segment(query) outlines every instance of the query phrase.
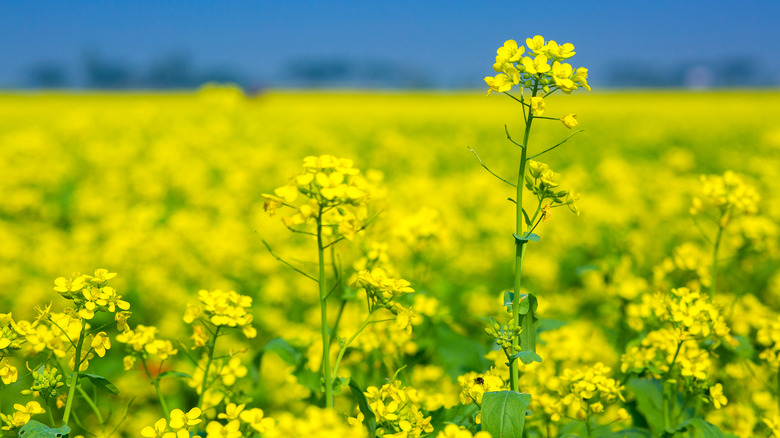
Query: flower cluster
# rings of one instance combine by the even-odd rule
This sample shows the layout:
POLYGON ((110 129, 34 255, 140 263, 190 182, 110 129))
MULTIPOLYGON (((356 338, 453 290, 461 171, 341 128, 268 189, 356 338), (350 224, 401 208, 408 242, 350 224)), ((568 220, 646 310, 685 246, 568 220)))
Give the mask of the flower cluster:
POLYGON ((695 340, 681 340, 679 332, 673 329, 666 328, 649 332, 642 340, 638 346, 629 347, 622 357, 621 371, 642 375, 647 374, 659 379, 662 375, 678 375, 684 378, 685 384, 690 386, 695 385, 701 386, 706 384, 712 362, 710 352, 701 348, 695 340))
POLYGON ((643 320, 633 322, 634 327, 642 327, 646 324, 657 324, 670 323, 677 331, 677 336, 681 339, 703 338, 713 336, 720 338, 726 337, 730 331, 718 308, 712 303, 707 294, 681 286, 667 293, 659 292, 653 295, 644 295, 640 303, 628 305, 627 313, 643 320))
POLYGON ((0 413, 0 420, 4 424, 1 430, 12 430, 23 426, 28 423, 33 415, 47 413, 37 401, 30 401, 26 405, 16 404, 13 405, 15 411, 12 415, 7 415, 0 413))
POLYGON ((273 429, 275 423, 274 419, 265 416, 263 410, 258 408, 253 408, 247 409, 245 404, 228 403, 225 408, 225 412, 217 414, 217 418, 226 422, 225 424, 219 421, 210 421, 206 427, 206 434, 207 438, 220 438, 224 437, 237 438, 245 436, 251 436, 255 433, 259 433, 264 434, 273 429))
POLYGON ((129 329, 122 333, 116 336, 116 340, 121 343, 126 344, 129 354, 124 357, 124 365, 126 370, 131 369, 134 365, 136 359, 148 360, 150 359, 162 362, 166 360, 170 357, 176 355, 178 351, 169 340, 157 339, 158 328, 151 326, 139 325, 132 330, 129 329))
POLYGON ((48 368, 44 365, 41 365, 37 370, 30 370, 33 378, 33 385, 28 389, 20 391, 22 395, 28 395, 39 396, 45 399, 56 398, 59 394, 58 389, 65 385, 62 374, 55 368, 48 368))
POLYGON ((74 303, 78 314, 82 319, 89 320, 93 318, 96 312, 107 312, 114 313, 118 319, 122 314, 117 310, 126 311, 130 308, 129 303, 121 299, 114 288, 106 285, 108 281, 118 275, 105 269, 95 269, 94 276, 75 274, 69 278, 61 277, 56 279, 54 288, 60 295, 74 303))
MULTIPOLYGON (((401 382, 397 380, 378 388, 373 386, 367 388, 365 393, 369 406, 376 417, 377 426, 376 437, 391 436, 396 437, 399 433, 408 438, 417 438, 433 431, 431 423, 431 417, 425 417, 421 410, 421 404, 416 390, 411 387, 403 387, 401 382)), ((351 419, 352 424, 363 423, 363 414, 359 412, 356 418, 351 419)))
POLYGON ((765 319, 758 330, 756 336, 757 343, 765 348, 758 356, 774 368, 780 368, 780 315, 770 319, 765 319))
MULTIPOLYGON (((295 415, 289 412, 284 412, 274 418, 275 426, 263 434, 263 438, 284 438, 293 437, 326 438, 336 437, 343 438, 366 438, 368 434, 366 428, 360 424, 346 424, 333 409, 322 409, 310 405, 303 415, 295 415)), ((376 436, 380 436, 379 429, 376 436)))
POLYGON ((201 415, 202 411, 198 408, 194 408, 186 413, 179 409, 175 409, 170 412, 170 423, 164 417, 157 420, 153 426, 144 427, 141 431, 142 436, 148 438, 186 438, 190 437, 189 427, 202 423, 201 415))
POLYGON ((732 171, 727 171, 722 175, 701 175, 701 193, 692 199, 691 214, 699 214, 714 210, 719 213, 719 225, 724 228, 732 218, 745 214, 755 214, 758 210, 757 205, 761 197, 754 187, 745 183, 741 176, 732 171))
POLYGON ((198 294, 199 304, 188 305, 183 321, 189 324, 200 318, 216 326, 239 327, 247 338, 254 338, 258 332, 251 324, 253 320, 252 309, 252 298, 233 291, 213 290, 215 291, 200 290, 198 294))
POLYGON ((462 428, 455 424, 448 424, 442 431, 437 434, 436 438, 491 438, 491 434, 485 431, 481 431, 473 434, 469 430, 462 428))
POLYGON ((316 222, 328 232, 351 240, 364 225, 365 219, 365 211, 349 210, 343 207, 360 207, 366 204, 370 190, 369 183, 360 174, 359 169, 353 167, 352 160, 327 155, 317 156, 309 156, 303 159, 303 171, 291 179, 288 184, 275 189, 273 194, 262 194, 265 200, 264 209, 271 215, 283 206, 293 209, 292 215, 282 218, 283 223, 289 227, 316 222), (304 203, 299 205, 295 204, 301 194, 305 199, 304 203))
POLYGON ((510 91, 512 87, 518 85, 522 88, 532 85, 537 78, 546 94, 557 89, 569 94, 581 86, 590 91, 587 81, 588 75, 588 69, 581 67, 576 69, 563 61, 572 57, 576 54, 574 47, 571 43, 559 44, 552 40, 547 41, 540 35, 525 40, 529 56, 522 56, 525 52, 525 47, 519 46, 515 40, 508 40, 498 49, 493 68, 498 74, 494 77, 486 76, 485 81, 491 91, 504 92, 510 91))
POLYGON ((459 397, 461 404, 467 405, 473 403, 481 406, 483 396, 485 392, 501 391, 509 389, 509 386, 500 375, 505 373, 502 373, 493 367, 484 373, 471 372, 458 377, 458 382, 462 388, 459 397))
MULTIPOLYGON (((240 379, 247 376, 248 372, 247 368, 242 362, 240 356, 231 356, 233 357, 218 358, 213 360, 208 369, 208 373, 206 393, 202 395, 204 409, 218 405, 222 401, 229 400, 229 396, 231 392, 230 388, 240 379)), ((190 387, 195 388, 196 392, 200 395, 203 387, 204 370, 208 361, 208 356, 204 355, 193 373, 192 378, 189 382, 190 387)))
POLYGON ((555 190, 558 188, 560 175, 552 171, 547 164, 529 159, 528 166, 528 175, 525 176, 526 187, 537 197, 540 206, 547 198, 553 203, 552 207, 546 205, 542 211, 545 222, 549 220, 550 208, 553 208, 566 205, 574 213, 578 215, 580 212, 576 204, 579 199, 579 195, 566 190, 555 190))
POLYGON ((365 290, 369 305, 369 312, 382 308, 387 309, 396 316, 396 325, 410 333, 412 329, 412 323, 418 318, 412 309, 401 304, 397 301, 401 296, 415 292, 409 282, 403 279, 389 277, 385 271, 381 268, 375 268, 371 270, 363 270, 357 273, 352 280, 352 286, 358 288, 365 290))
POLYGON ((621 392, 624 388, 615 379, 608 377, 611 369, 599 362, 591 366, 574 369, 565 369, 560 379, 562 384, 559 390, 562 400, 562 404, 575 413, 576 418, 583 419, 590 414, 600 414, 604 412, 606 406, 615 403, 618 399, 623 400, 621 392))

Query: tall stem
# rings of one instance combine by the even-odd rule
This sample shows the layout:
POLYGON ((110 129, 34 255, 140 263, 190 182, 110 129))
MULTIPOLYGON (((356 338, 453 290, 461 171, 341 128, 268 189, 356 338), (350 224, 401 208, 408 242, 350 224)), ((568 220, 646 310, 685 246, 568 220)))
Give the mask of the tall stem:
POLYGON ((333 408, 332 380, 329 355, 330 337, 327 316, 327 293, 325 271, 325 262, 323 241, 322 234, 322 210, 321 207, 317 220, 317 235, 318 249, 319 275, 318 279, 321 310, 321 321, 323 365, 322 370, 325 389, 325 405, 329 408, 333 408))
MULTIPOLYGON (((170 420, 169 415, 169 411, 164 397, 161 391, 159 383, 159 375, 157 378, 153 377, 147 365, 146 360, 142 357, 141 359, 146 373, 155 389, 157 394, 160 401, 164 416, 168 420, 170 420)), ((205 376, 204 381, 205 383, 205 376)), ((216 344, 216 338, 215 341, 216 344)))
MULTIPOLYGON (((523 212, 523 202, 524 180, 529 139, 532 122, 534 117, 530 110, 529 110, 524 133, 521 151, 521 156, 516 187, 516 234, 523 237, 525 230, 525 220, 523 212)), ((519 312, 519 299, 521 288, 521 282, 522 266, 526 243, 517 241, 516 246, 514 281, 514 291, 512 311, 515 325, 521 327, 521 316, 519 312)), ((512 391, 519 391, 519 365, 517 360, 511 361, 510 378, 510 386, 512 391)), ((535 345, 520 345, 519 337, 514 339, 513 346, 513 354, 522 351, 535 351, 535 345)), ((532 97, 535 97, 537 92, 537 86, 533 87, 532 97)), ((534 338, 536 334, 531 334, 534 338)))
POLYGON ((72 410, 79 375, 81 362, 81 353, 86 333, 86 323, 82 321, 82 328, 75 348, 74 359, 74 368, 72 373, 68 396, 66 402, 63 418, 63 425, 68 425, 68 424, 72 410))
POLYGON ((215 346, 218 338, 220 327, 221 326, 217 325, 214 332, 213 340, 209 346, 208 356, 206 365, 204 369, 204 373, 203 380, 201 386, 201 392, 198 403, 198 408, 202 410, 203 402, 205 397, 205 393, 208 388, 208 375, 209 369, 213 361, 215 346))
POLYGON ((718 230, 714 244, 712 262, 712 274, 710 291, 710 298, 713 298, 716 287, 717 280, 718 258, 718 253, 721 240, 724 228, 720 223, 718 226, 718 230))

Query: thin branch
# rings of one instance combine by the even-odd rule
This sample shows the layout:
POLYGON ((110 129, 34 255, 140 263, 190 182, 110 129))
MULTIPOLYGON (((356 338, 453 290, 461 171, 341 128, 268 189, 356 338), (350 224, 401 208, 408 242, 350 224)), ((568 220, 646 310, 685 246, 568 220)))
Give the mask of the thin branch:
POLYGON ((500 180, 509 185, 516 188, 517 186, 514 184, 503 178, 495 173, 486 166, 479 156, 476 151, 471 148, 468 148, 475 156, 478 160, 482 167, 488 171, 491 174, 500 180))
POLYGON ((528 158, 528 160, 535 158, 560 146, 565 143, 572 137, 575 135, 586 131, 584 130, 579 130, 572 133, 563 140, 555 145, 547 149, 528 158))
POLYGON ((530 105, 522 100, 517 98, 508 92, 504 92, 504 94, 505 94, 523 105, 528 106, 529 106, 530 109, 530 105))
POLYGON ((712 246, 714 244, 713 243, 707 235, 695 215, 690 215, 691 218, 700 233, 707 243, 712 246))
POLYGON ((511 137, 508 131, 507 125, 505 125, 505 131, 507 138, 511 142, 517 146, 521 148, 525 148, 525 146, 521 144, 514 141, 511 137))
POLYGON ((294 233, 302 234, 316 237, 317 235, 314 233, 304 231, 295 229, 289 226, 286 226, 287 229, 294 233))
POLYGON ((320 281, 318 279, 303 271, 297 268, 291 264, 274 253, 274 252, 268 243, 264 239, 260 239, 272 256, 292 269, 302 275, 316 282, 320 281))

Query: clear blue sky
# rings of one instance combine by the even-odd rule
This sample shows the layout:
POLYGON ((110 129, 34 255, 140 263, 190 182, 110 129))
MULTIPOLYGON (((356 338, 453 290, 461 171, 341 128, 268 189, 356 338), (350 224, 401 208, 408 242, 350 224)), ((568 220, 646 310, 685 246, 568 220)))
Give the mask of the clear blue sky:
POLYGON ((44 61, 59 63, 76 73, 86 51, 95 51, 107 59, 125 62, 140 69, 170 52, 188 52, 196 68, 233 67, 252 77, 265 80, 281 76, 288 61, 332 57, 393 62, 415 69, 446 85, 469 83, 472 78, 477 86, 490 69, 496 49, 507 38, 522 40, 537 33, 560 42, 574 42, 578 54, 571 63, 590 67, 593 81, 617 62, 634 61, 666 67, 678 64, 741 57, 750 58, 780 84, 780 30, 780 1, 629 1, 567 2, 403 0, 383 1, 258 1, 142 0, 110 1, 0 0, 0 88, 20 85, 31 65, 44 61))

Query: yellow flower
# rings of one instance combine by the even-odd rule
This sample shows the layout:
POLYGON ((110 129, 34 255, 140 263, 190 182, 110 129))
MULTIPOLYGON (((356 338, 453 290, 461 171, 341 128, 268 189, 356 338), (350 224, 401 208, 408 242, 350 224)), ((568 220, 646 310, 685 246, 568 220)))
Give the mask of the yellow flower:
POLYGON ((0 368, 0 380, 2 380, 3 384, 8 385, 17 381, 18 377, 18 372, 17 368, 13 366, 8 363, 4 363, 0 368))
POLYGON ((510 78, 506 74, 502 73, 492 77, 485 77, 485 81, 489 88, 488 93, 489 95, 491 91, 501 92, 505 92, 511 90, 513 84, 510 78))
POLYGON ((572 72, 572 66, 567 63, 560 64, 562 63, 555 61, 552 66, 552 77, 557 87, 566 93, 570 93, 577 88, 574 82, 571 78, 572 72))
POLYGON ((561 118, 561 120, 564 125, 565 126, 570 129, 578 125, 578 121, 576 119, 577 115, 573 113, 568 113, 561 118))
POLYGON ((109 338, 105 332, 100 332, 95 335, 91 343, 91 346, 98 355, 100 357, 104 357, 107 350, 111 348, 111 343, 109 338))
POLYGON ((524 47, 518 47, 517 41, 509 39, 505 42, 503 46, 497 49, 496 64, 509 63, 513 63, 519 61, 525 49, 524 47))
POLYGON ((153 426, 147 426, 142 429, 141 435, 148 438, 155 438, 162 437, 166 433, 167 429, 167 422, 165 418, 160 418, 153 426))
POLYGON ((266 431, 274 426, 274 420, 268 417, 264 417, 264 411, 258 408, 254 408, 247 410, 240 413, 240 420, 248 424, 259 433, 265 433, 266 431))
POLYGON ((545 107, 545 103, 542 97, 531 97, 531 110, 534 116, 540 116, 544 113, 545 107))
POLYGON ((239 420, 232 420, 227 425, 223 425, 215 421, 211 421, 206 428, 207 438, 239 438, 243 436, 239 429, 241 425, 239 420))
POLYGON ((218 419, 235 420, 239 419, 240 415, 245 408, 245 404, 236 405, 235 403, 229 403, 225 409, 225 413, 218 413, 218 419))
POLYGON ((719 409, 724 406, 729 402, 723 393, 723 386, 719 383, 709 388, 710 396, 711 399, 715 408, 719 409))
POLYGON ((201 409, 195 407, 185 414, 182 410, 178 409, 174 409, 170 414, 170 427, 175 429, 179 429, 198 424, 203 421, 199 418, 201 414, 201 409))
POLYGON ((20 427, 25 425, 30 420, 32 415, 41 414, 46 412, 37 401, 30 401, 26 405, 16 404, 13 405, 16 412, 15 411, 12 418, 12 422, 15 427, 20 427))
POLYGON ((526 38, 526 45, 531 53, 538 54, 544 51, 546 44, 544 39, 541 35, 537 35, 532 38, 526 38))
POLYGON ((547 64, 548 58, 544 55, 539 55, 532 59, 529 57, 523 57, 522 62, 524 68, 526 73, 534 75, 537 74, 545 73, 551 70, 551 66, 547 64))

